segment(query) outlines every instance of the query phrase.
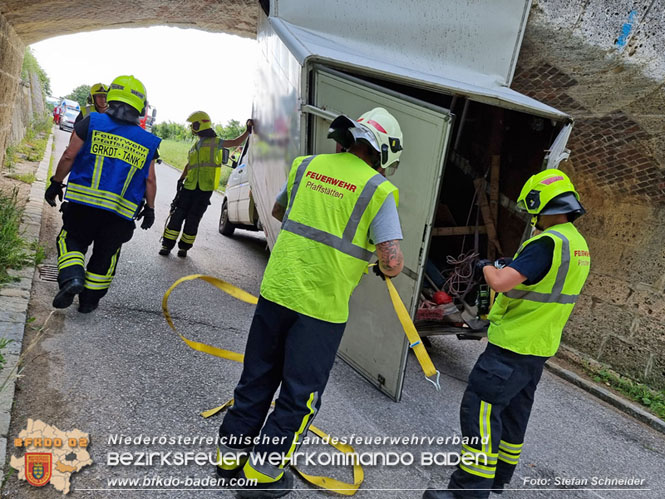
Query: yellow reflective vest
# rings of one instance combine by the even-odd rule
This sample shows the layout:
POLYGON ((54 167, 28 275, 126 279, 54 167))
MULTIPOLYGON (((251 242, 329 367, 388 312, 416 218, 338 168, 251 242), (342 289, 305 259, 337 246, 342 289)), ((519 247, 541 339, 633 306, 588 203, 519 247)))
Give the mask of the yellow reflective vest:
POLYGON ((218 186, 220 178, 223 155, 223 140, 217 137, 205 137, 199 139, 197 143, 191 148, 188 154, 188 169, 187 176, 184 183, 184 188, 190 190, 194 190, 198 187, 202 191, 214 191, 218 186))
POLYGON ((510 291, 498 295, 488 317, 490 324, 488 335, 488 342, 520 354, 549 357, 555 354, 559 346, 563 329, 572 311, 590 271, 590 255, 586 241, 571 222, 550 227, 542 233, 526 241, 516 253, 515 259, 527 245, 540 238, 549 237, 554 243, 553 261, 550 270, 542 280, 532 285, 520 284, 510 291))
POLYGON ((332 323, 345 323, 348 318, 348 304, 351 294, 361 279, 375 250, 375 246, 369 241, 369 226, 390 193, 398 202, 398 189, 358 157, 348 152, 296 158, 292 166, 287 183, 288 204, 280 232, 268 263, 261 286, 261 295, 265 298, 302 314, 332 323))

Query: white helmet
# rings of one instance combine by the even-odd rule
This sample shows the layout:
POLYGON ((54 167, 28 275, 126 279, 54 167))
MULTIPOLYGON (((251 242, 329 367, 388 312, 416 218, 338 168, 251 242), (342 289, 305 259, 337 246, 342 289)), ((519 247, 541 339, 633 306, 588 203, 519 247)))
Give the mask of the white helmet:
POLYGON ((332 122, 328 132, 328 138, 332 138, 347 150, 355 141, 362 141, 366 143, 379 153, 379 159, 374 166, 384 168, 386 176, 394 174, 397 168, 403 147, 402 142, 403 138, 400 126, 396 119, 384 108, 377 107, 361 115, 355 123, 345 115, 340 115, 332 122))

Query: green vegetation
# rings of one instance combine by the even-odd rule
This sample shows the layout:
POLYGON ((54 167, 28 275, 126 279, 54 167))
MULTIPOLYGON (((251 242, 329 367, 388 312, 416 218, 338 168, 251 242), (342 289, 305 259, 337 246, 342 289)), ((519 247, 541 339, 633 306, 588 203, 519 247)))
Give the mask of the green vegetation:
POLYGON ((1 370, 5 367, 6 360, 4 356, 3 351, 8 345, 14 341, 14 340, 9 339, 5 338, 0 338, 0 370, 1 370))
POLYGON ((651 412, 661 419, 665 421, 665 390, 655 390, 644 384, 635 381, 606 368, 595 368, 587 363, 585 367, 592 377, 595 382, 604 384, 612 388, 627 397, 645 407, 651 412))
POLYGON ((23 174, 12 174, 8 175, 8 177, 28 184, 32 184, 36 179, 36 177, 34 173, 25 173, 23 174))
POLYGON ((65 96, 66 99, 70 99, 78 102, 81 108, 85 107, 87 99, 90 93, 90 85, 84 85, 80 85, 74 89, 71 93, 65 96))
POLYGON ((182 141, 170 139, 163 139, 159 147, 159 155, 161 159, 170 165, 182 171, 188 160, 188 150, 193 146, 193 141, 182 141))
POLYGON ((33 253, 33 260, 35 265, 39 265, 45 260, 46 256, 46 251, 44 246, 38 241, 34 241, 30 244, 30 248, 33 253))
POLYGON ((26 242, 20 237, 19 232, 21 218, 23 210, 18 205, 18 189, 14 188, 11 193, 0 192, 0 283, 10 282, 11 278, 7 272, 9 268, 18 269, 29 263, 31 259, 29 255, 26 251, 26 242))
POLYGON ((32 161, 39 161, 43 158, 52 124, 50 116, 46 114, 40 118, 34 120, 28 128, 24 137, 20 144, 9 146, 5 152, 4 166, 11 171, 17 162, 21 160, 32 161))
POLYGON ((26 47, 22 66, 21 77, 24 80, 29 80, 29 73, 36 73, 40 81, 44 95, 51 95, 50 79, 41 67, 34 56, 30 47, 26 47))

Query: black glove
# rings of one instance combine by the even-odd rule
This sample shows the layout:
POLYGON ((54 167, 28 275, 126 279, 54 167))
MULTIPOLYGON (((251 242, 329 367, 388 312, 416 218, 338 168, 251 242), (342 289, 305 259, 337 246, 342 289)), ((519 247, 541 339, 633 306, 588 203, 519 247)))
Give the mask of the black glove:
POLYGON ((50 206, 55 207, 56 205, 56 196, 61 202, 63 199, 63 194, 64 184, 60 182, 55 181, 53 176, 51 177, 49 186, 45 193, 45 199, 50 206))
POLYGON ((179 192, 183 187, 184 183, 184 179, 180 178, 177 182, 177 192, 179 192))
POLYGON ((381 271, 378 261, 373 267, 372 265, 372 269, 375 275, 379 277, 383 280, 385 281, 386 277, 384 273, 381 271))
POLYGON ((248 131, 250 134, 253 133, 253 121, 252 119, 248 119, 246 122, 246 127, 248 131))
POLYGON ((488 259, 480 259, 475 263, 474 268, 474 280, 479 281, 484 279, 484 275, 483 270, 484 266, 493 265, 492 261, 488 259))
POLYGON ((513 260, 513 258, 509 257, 500 257, 494 262, 494 266, 498 269, 501 269, 509 265, 513 260))
POLYGON ((154 209, 146 205, 145 205, 137 217, 137 221, 143 218, 143 221, 141 225, 141 229, 146 230, 150 228, 154 224, 155 218, 155 214, 154 209))

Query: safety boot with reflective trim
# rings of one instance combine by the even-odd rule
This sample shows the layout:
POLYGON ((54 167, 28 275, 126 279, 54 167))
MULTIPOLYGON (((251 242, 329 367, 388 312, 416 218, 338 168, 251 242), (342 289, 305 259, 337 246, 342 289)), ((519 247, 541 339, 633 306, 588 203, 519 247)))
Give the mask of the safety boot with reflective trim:
POLYGON ((428 489, 423 493, 422 499, 456 499, 461 496, 456 495, 453 491, 447 490, 428 489))
POLYGON ((166 256, 170 254, 171 248, 165 247, 167 246, 162 246, 160 250, 159 251, 159 255, 166 256))
MULTIPOLYGON (((249 486, 245 485, 235 491, 237 499, 260 499, 277 498, 285 496, 294 489, 294 481, 292 473, 285 469, 280 479, 274 482, 260 482, 255 485, 249 486)), ((243 479, 247 479, 246 474, 242 472, 237 476, 243 479)))
POLYGON ((75 296, 84 290, 84 280, 80 278, 73 278, 65 282, 54 298, 52 303, 53 307, 62 309, 67 308, 72 304, 75 296))

